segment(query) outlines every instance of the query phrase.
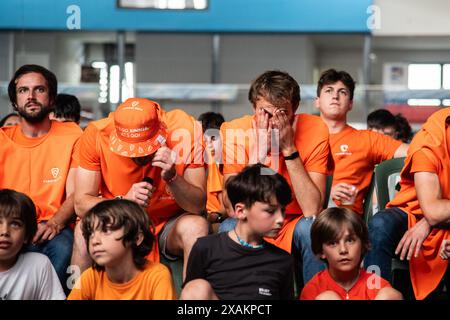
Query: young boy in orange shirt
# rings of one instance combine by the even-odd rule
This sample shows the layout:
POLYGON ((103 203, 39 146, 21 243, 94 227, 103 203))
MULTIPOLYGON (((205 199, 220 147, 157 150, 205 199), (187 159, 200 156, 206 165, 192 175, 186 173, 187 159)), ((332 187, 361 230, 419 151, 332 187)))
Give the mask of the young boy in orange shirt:
POLYGON ((218 300, 245 299, 266 300, 293 299, 293 259, 287 252, 264 240, 265 237, 273 238, 278 234, 283 225, 285 208, 290 202, 292 198, 290 188, 286 180, 279 174, 260 164, 257 164, 246 168, 240 173, 227 181, 226 186, 228 197, 232 204, 237 221, 236 226, 230 231, 199 238, 194 245, 189 257, 186 280, 180 299, 199 299, 218 300))
POLYGON ((401 294, 390 286, 388 282, 377 275, 366 271, 360 267, 365 253, 369 248, 368 231, 364 222, 360 217, 350 210, 345 208, 330 208, 320 213, 312 226, 311 231, 312 249, 314 253, 327 262, 328 268, 315 275, 304 287, 300 299, 305 300, 395 300, 402 299, 401 294))
POLYGON ((90 210, 83 219, 82 230, 90 255, 94 262, 93 266, 84 272, 69 296, 68 300, 158 300, 175 299, 175 293, 170 272, 165 266, 159 263, 149 261, 145 258, 150 252, 155 238, 150 229, 151 225, 147 213, 137 204, 129 200, 107 200, 99 203, 90 210))

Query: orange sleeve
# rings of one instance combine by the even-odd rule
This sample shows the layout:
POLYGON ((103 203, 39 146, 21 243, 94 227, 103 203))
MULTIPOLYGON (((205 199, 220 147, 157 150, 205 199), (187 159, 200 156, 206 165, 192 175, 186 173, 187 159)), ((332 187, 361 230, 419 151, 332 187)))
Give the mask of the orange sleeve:
POLYGON ((333 171, 333 167, 334 167, 328 138, 320 142, 314 150, 310 157, 308 158, 304 164, 305 170, 309 172, 314 172, 321 173, 326 175, 330 175, 333 171))
POLYGON ((192 119, 193 123, 193 128, 191 144, 192 145, 191 152, 191 157, 190 162, 187 166, 187 168, 197 168, 205 166, 204 157, 205 145, 204 140, 202 136, 202 128, 200 122, 192 119))
POLYGON ((314 172, 328 175, 332 173, 333 169, 333 162, 331 154, 329 129, 328 128, 320 117, 307 114, 300 114, 296 116, 293 126, 294 132, 294 143, 300 155, 304 167, 307 172, 314 172))
POLYGON ((394 158, 395 151, 399 148, 399 146, 403 143, 390 137, 377 132, 371 131, 365 131, 369 133, 369 145, 372 147, 371 152, 374 163, 379 163, 386 160, 394 158))
POLYGON ((94 271, 91 267, 81 274, 80 278, 77 281, 74 287, 67 298, 67 300, 94 300, 93 289, 95 286, 95 280, 94 271))
POLYGON ((80 144, 79 149, 79 164, 82 168, 93 171, 100 171, 101 167, 100 162, 100 156, 97 151, 97 140, 98 130, 95 126, 91 124, 85 130, 80 139, 79 144, 80 144))
POLYGON ((202 129, 201 124, 185 112, 181 110, 176 109, 165 113, 164 120, 168 128, 169 135, 168 136, 167 146, 177 154, 177 171, 183 171, 189 168, 199 168, 204 166, 204 161, 203 157, 204 145, 202 135, 202 129))
POLYGON ((80 140, 82 139, 78 138, 76 142, 73 149, 71 162, 70 167, 71 168, 78 168, 79 164, 80 164, 80 158, 79 154, 80 148, 80 140))
POLYGON ((439 162, 435 159, 431 159, 425 155, 425 154, 422 150, 418 150, 420 151, 415 152, 412 157, 412 162, 411 166, 410 173, 423 172, 430 172, 437 173, 438 171, 439 162))
POLYGON ((245 156, 247 151, 244 144, 238 143, 238 140, 246 139, 244 136, 240 138, 236 136, 240 131, 230 128, 227 123, 223 123, 220 129, 221 137, 222 144, 223 174, 230 174, 239 173, 245 166, 247 162, 245 156))
POLYGON ((173 282, 171 274, 167 267, 161 264, 160 264, 158 269, 152 276, 151 294, 152 300, 176 300, 176 293, 173 282))

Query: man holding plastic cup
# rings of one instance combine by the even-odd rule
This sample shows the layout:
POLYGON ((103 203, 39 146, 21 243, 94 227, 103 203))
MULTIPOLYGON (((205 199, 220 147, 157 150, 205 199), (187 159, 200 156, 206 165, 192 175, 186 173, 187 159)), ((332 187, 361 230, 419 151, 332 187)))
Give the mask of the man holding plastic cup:
POLYGON ((393 158, 406 156, 408 145, 382 134, 368 130, 358 130, 347 124, 347 114, 352 110, 355 82, 347 72, 330 69, 321 74, 318 84, 315 105, 320 111, 320 116, 329 128, 330 138, 330 145, 335 166, 331 194, 331 198, 336 205, 348 207, 359 214, 363 214, 363 202, 369 187, 375 165, 383 161, 393 158))

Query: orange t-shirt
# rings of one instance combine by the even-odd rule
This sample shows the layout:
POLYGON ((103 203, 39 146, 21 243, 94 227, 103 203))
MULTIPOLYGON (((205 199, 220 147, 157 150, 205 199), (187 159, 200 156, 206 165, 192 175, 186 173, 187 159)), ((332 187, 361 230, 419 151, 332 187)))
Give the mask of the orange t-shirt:
POLYGON ((176 295, 171 275, 167 267, 157 262, 148 262, 144 270, 140 271, 133 279, 125 283, 118 284, 110 281, 105 271, 100 271, 90 268, 83 272, 77 284, 68 296, 67 300, 176 300, 176 295))
POLYGON ((332 291, 336 293, 344 300, 374 300, 381 289, 387 287, 391 287, 389 282, 375 274, 367 272, 362 268, 358 280, 348 292, 338 284, 336 282, 331 276, 328 269, 318 272, 307 284, 306 284, 301 293, 300 300, 315 300, 318 295, 326 291, 332 291))
MULTIPOLYGON (((414 181, 414 172, 433 172, 438 175, 442 199, 450 199, 450 129, 446 122, 450 115, 450 108, 445 108, 431 115, 421 129, 415 136, 410 144, 404 166, 401 173, 400 190, 395 197, 387 204, 387 208, 397 207, 408 214, 408 228, 412 228, 424 216, 417 196, 414 181)), ((411 280, 416 299, 424 299, 437 287, 448 266, 448 260, 440 259, 439 252, 443 240, 450 238, 450 231, 442 229, 433 228, 424 242, 417 258, 412 258, 409 262, 411 280)))
MULTIPOLYGON (((295 116, 295 120, 293 125, 294 133, 294 142, 306 171, 321 173, 325 175, 331 174, 332 164, 330 154, 328 128, 319 117, 306 114, 300 114, 295 116)), ((238 174, 245 166, 257 163, 257 155, 255 151, 256 143, 256 132, 254 128, 253 123, 255 116, 246 116, 229 122, 222 123, 221 132, 224 167, 224 174, 238 174)), ((266 239, 266 240, 291 253, 292 238, 295 225, 302 216, 302 212, 300 206, 293 195, 293 200, 286 208, 286 215, 285 222, 282 229, 275 239, 266 239)), ((270 162, 266 163, 273 169, 285 177, 292 189, 292 184, 281 152, 279 157, 269 155, 270 162)))
MULTIPOLYGON (((93 171, 101 172, 100 192, 103 197, 109 199, 121 195, 125 195, 134 183, 143 181, 144 177, 151 177, 154 181, 153 185, 156 189, 147 208, 148 214, 155 226, 157 234, 161 230, 165 222, 173 216, 183 211, 176 202, 165 182, 161 177, 161 169, 150 164, 143 166, 136 165, 131 158, 118 155, 109 149, 110 134, 114 128, 113 112, 109 117, 90 123, 81 138, 80 147, 80 167, 93 171)), ((189 168, 203 168, 204 163, 202 155, 203 150, 201 125, 193 118, 181 110, 176 110, 165 112, 161 110, 161 119, 168 127, 167 147, 175 151, 178 157, 176 167, 177 174, 183 176, 185 170, 189 168)))
POLYGON ((402 143, 392 138, 376 132, 368 130, 359 130, 347 125, 342 131, 336 134, 330 134, 330 145, 335 166, 333 177, 333 186, 339 183, 346 183, 351 184, 357 187, 358 191, 352 210, 360 214, 363 214, 363 202, 369 188, 375 165, 383 161, 393 158, 395 152, 402 143))
POLYGON ((49 220, 59 209, 66 198, 66 181, 70 168, 77 168, 79 160, 78 149, 78 140, 83 132, 76 123, 52 121, 51 128, 47 134, 38 138, 29 138, 23 135, 20 126, 4 127, 0 129, 0 188, 9 188, 26 194, 32 199, 36 206, 38 222, 49 220))

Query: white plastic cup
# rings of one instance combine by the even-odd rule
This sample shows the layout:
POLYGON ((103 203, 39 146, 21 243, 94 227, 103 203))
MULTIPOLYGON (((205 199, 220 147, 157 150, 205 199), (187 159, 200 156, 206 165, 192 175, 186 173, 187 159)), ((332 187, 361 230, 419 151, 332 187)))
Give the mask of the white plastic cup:
POLYGON ((351 187, 351 191, 353 192, 352 198, 351 196, 350 200, 344 200, 342 201, 342 205, 349 206, 353 205, 355 202, 358 191, 356 187, 357 186, 352 185, 351 187))

